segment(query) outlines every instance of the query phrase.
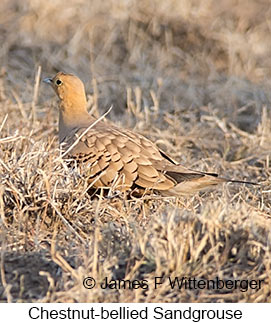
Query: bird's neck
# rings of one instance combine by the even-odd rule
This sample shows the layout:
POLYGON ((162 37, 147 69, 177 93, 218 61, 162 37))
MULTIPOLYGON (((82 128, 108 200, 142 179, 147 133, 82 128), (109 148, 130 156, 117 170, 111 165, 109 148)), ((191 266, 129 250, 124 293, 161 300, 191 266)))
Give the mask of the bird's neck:
POLYGON ((59 142, 62 143, 65 138, 66 137, 71 134, 71 132, 75 129, 79 127, 88 127, 94 120, 95 119, 88 114, 86 107, 79 107, 81 108, 69 106, 70 107, 68 107, 62 104, 60 104, 59 115, 59 142))

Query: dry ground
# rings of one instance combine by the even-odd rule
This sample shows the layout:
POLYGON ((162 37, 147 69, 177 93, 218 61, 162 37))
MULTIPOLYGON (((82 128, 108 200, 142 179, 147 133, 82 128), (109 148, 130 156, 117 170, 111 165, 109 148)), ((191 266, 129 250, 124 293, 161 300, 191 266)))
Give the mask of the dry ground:
POLYGON ((271 1, 215 0, 121 0, 117 1, 57 0, 1 0, 0 5, 0 132, 0 206, 1 272, 0 301, 27 302, 271 302, 271 296, 271 217, 270 157, 271 147, 271 23, 271 1), (88 95, 89 109, 97 116, 103 114, 113 104, 113 109, 107 118, 119 125, 130 128, 148 137, 182 163, 193 168, 218 172, 230 177, 261 182, 261 187, 228 184, 197 196, 177 199, 152 195, 149 199, 137 199, 129 200, 125 197, 91 199, 86 192, 86 186, 82 178, 70 172, 58 157, 56 99, 52 90, 39 82, 40 77, 51 76, 60 70, 75 73, 85 81, 88 95), (265 282, 260 290, 184 290, 172 289, 165 283, 155 290, 153 284, 154 276, 172 277, 183 276, 201 279, 261 279, 265 282), (110 279, 146 279, 149 283, 149 289, 84 289, 82 282, 86 276, 92 276, 100 283, 106 276, 110 279))

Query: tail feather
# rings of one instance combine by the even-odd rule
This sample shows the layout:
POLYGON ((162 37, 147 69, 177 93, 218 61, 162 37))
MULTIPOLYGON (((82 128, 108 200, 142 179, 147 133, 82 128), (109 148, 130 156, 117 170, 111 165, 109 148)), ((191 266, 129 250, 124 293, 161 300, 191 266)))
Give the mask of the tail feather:
POLYGON ((182 170, 179 172, 175 170, 173 171, 166 171, 165 175, 170 178, 176 181, 177 183, 178 184, 185 181, 189 181, 198 180, 202 178, 215 179, 219 182, 227 182, 243 184, 254 185, 259 185, 261 184, 249 181, 230 179, 222 177, 221 177, 216 173, 212 173, 206 172, 196 171, 189 169, 190 170, 185 172, 182 170))
POLYGON ((225 181, 233 183, 245 184, 252 185, 260 186, 260 184, 258 183, 253 182, 249 181, 238 180, 230 179, 226 179, 225 177, 225 181))
POLYGON ((195 171, 190 170, 190 172, 178 172, 172 171, 166 172, 166 176, 170 177, 171 179, 175 180, 176 184, 175 186, 165 192, 168 194, 176 196, 181 195, 188 195, 193 194, 199 191, 206 189, 224 182, 243 184, 250 185, 261 185, 254 182, 241 180, 229 179, 221 177, 214 173, 207 173, 195 171))

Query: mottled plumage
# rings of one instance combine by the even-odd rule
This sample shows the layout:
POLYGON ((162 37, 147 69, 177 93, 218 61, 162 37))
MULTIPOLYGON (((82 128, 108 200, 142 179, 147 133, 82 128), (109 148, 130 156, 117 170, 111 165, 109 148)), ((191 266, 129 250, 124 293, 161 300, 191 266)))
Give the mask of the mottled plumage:
POLYGON ((96 119, 89 115, 86 108, 87 104, 84 86, 80 79, 73 75, 60 72, 54 77, 43 80, 52 86, 60 99, 59 110, 59 141, 63 149, 67 151, 67 157, 76 159, 82 167, 88 167, 88 180, 93 183, 93 188, 110 187, 113 182, 117 189, 126 190, 136 187, 147 189, 153 189, 160 192, 164 195, 174 195, 191 194, 210 186, 223 182, 235 182, 246 183, 248 182, 230 180, 222 178, 215 174, 191 170, 182 166, 164 153, 153 143, 141 135, 128 130, 112 126, 100 120, 92 126, 96 119))

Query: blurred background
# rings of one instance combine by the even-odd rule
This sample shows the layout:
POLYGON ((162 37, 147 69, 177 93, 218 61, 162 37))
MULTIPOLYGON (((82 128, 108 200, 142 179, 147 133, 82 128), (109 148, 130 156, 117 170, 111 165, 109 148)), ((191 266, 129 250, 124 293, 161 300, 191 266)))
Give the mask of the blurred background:
POLYGON ((110 302, 168 302, 215 301, 270 302, 271 250, 270 233, 271 193, 270 181, 271 121, 271 0, 112 0, 0 0, 0 203, 1 259, 0 300, 41 301, 110 302), (79 76, 86 85, 89 111, 97 117, 114 106, 107 118, 122 127, 127 127, 146 136, 183 165, 195 169, 220 173, 225 177, 261 183, 263 186, 227 185, 199 195, 177 200, 151 196, 150 200, 138 199, 92 199, 87 193, 87 182, 68 170, 59 160, 57 99, 51 88, 39 80, 54 75, 59 71, 70 72, 79 76), (155 276, 177 276, 204 278, 265 279, 265 286, 260 290, 251 290, 247 293, 237 290, 187 290, 180 293, 166 286, 158 292, 154 289, 117 291, 96 289, 91 293, 80 283, 90 275, 101 280, 106 276, 121 279, 125 277, 153 280, 155 276), (55 238, 59 255, 55 255, 55 238))
MULTIPOLYGON (((33 86, 38 67, 42 68, 41 77, 50 76, 59 71, 76 73, 86 84, 86 91, 102 113, 113 105, 113 117, 127 110, 127 95, 130 102, 133 98, 138 108, 159 108, 159 111, 182 113, 183 121, 195 122, 210 109, 221 118, 225 117, 242 129, 250 132, 255 130, 260 119, 263 105, 270 105, 271 41, 271 4, 269 0, 219 0, 117 0, 69 0, 41 0, 0 0, 0 37, 2 45, 0 51, 1 81, 6 87, 5 94, 14 101, 14 95, 9 90, 10 86, 24 104, 33 98, 33 86)), ((38 102, 42 103, 55 94, 42 86, 38 102)))

